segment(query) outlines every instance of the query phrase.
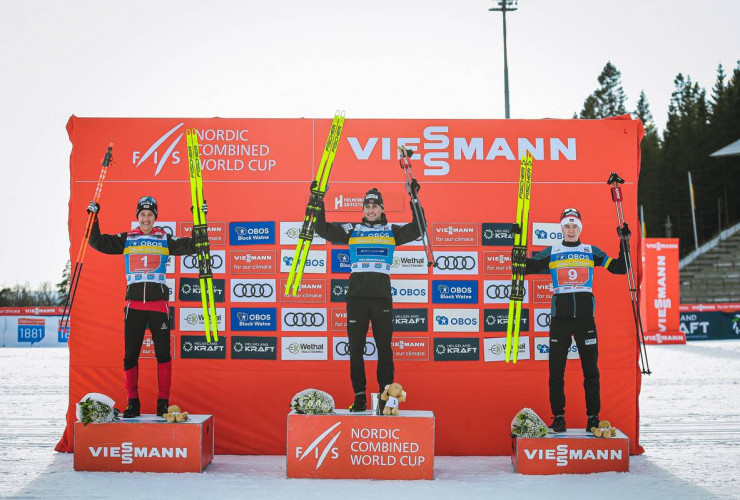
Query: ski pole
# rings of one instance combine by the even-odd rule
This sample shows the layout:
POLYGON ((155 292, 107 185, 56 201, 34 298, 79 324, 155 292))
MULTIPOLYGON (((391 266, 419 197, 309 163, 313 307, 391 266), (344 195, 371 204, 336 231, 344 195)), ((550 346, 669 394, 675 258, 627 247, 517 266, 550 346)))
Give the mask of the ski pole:
POLYGON ((618 222, 618 231, 620 238, 620 247, 625 257, 625 262, 627 270, 628 284, 633 315, 640 357, 641 372, 644 374, 651 374, 649 367, 639 304, 639 299, 637 291, 637 284, 633 269, 628 237, 623 236, 624 230, 628 227, 625 221, 622 203, 623 199, 620 185, 626 182, 615 172, 611 172, 607 184, 611 186, 611 192, 612 200, 615 204, 618 222))
MULTIPOLYGON (((95 212, 90 212, 88 215, 82 241, 77 255, 74 270, 70 278, 69 289, 65 303, 62 316, 59 325, 59 331, 64 333, 69 326, 69 321, 73 304, 82 270, 92 226, 97 216, 95 212)), ((102 167, 92 201, 97 204, 100 199, 103 185, 107 172, 108 166, 116 164, 112 157, 112 152, 114 144, 110 143, 104 156, 101 162, 102 167)))
POLYGON ((411 198, 412 204, 412 209, 419 229, 427 260, 428 267, 436 267, 437 265, 428 233, 428 229, 425 217, 425 213, 418 197, 418 190, 413 190, 411 186, 415 180, 412 175, 410 158, 414 155, 414 151, 408 149, 404 146, 399 146, 400 156, 400 165, 405 174, 406 180, 406 188, 411 198))

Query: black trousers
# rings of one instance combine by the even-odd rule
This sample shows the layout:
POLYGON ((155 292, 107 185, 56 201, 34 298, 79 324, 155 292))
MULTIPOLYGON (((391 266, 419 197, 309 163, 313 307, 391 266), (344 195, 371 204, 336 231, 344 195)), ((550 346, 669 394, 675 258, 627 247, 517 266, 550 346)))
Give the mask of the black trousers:
POLYGON ((350 356, 350 376, 355 394, 366 391, 366 377, 363 357, 369 325, 372 321, 373 334, 378 352, 377 379, 380 391, 394 380, 394 365, 391 345, 393 328, 392 315, 392 298, 347 298, 347 306, 348 332, 350 356))
POLYGON ((128 370, 138 365, 138 360, 147 326, 151 332, 155 350, 156 358, 159 363, 165 363, 171 360, 170 349, 170 332, 169 317, 168 313, 131 309, 127 307, 125 311, 124 331, 125 347, 124 370, 128 370))
POLYGON ((552 317, 550 326, 549 377, 549 389, 551 409, 554 415, 563 415, 565 408, 564 377, 568 352, 571 344, 571 335, 577 344, 583 375, 587 415, 598 415, 600 411, 600 377, 598 367, 598 347, 596 327, 593 318, 562 318, 552 317))

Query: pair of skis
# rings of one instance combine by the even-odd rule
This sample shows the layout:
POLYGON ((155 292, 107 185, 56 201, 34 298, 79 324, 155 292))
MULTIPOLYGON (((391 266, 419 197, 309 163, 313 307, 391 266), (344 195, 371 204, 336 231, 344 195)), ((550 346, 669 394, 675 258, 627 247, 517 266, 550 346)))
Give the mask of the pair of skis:
POLYGON ((316 175, 315 179, 311 185, 311 194, 306 209, 304 219, 289 273, 284 293, 287 296, 297 296, 301 284, 303 273, 315 231, 316 219, 321 210, 322 203, 328 186, 328 180, 338 147, 345 119, 345 111, 337 111, 334 116, 316 175))
POLYGON ((205 202, 203 194, 202 176, 197 134, 195 129, 186 129, 188 162, 190 179, 193 221, 193 239, 195 243, 198 263, 201 299, 206 338, 208 343, 214 342, 218 342, 218 321, 214 299, 210 247, 207 231, 206 213, 203 209, 205 202))

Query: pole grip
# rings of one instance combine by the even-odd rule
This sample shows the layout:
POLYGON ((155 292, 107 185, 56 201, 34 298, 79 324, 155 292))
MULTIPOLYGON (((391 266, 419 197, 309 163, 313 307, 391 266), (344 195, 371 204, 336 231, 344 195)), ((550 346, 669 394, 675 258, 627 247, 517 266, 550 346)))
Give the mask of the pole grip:
POLYGON ((612 201, 616 202, 620 202, 623 200, 622 195, 621 188, 618 186, 612 186, 611 191, 612 201))

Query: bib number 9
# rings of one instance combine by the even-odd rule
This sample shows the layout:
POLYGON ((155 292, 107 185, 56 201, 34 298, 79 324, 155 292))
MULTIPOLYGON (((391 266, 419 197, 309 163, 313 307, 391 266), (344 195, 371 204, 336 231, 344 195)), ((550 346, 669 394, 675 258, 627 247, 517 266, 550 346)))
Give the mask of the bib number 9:
POLYGON ((575 286, 573 285, 583 285, 588 282, 589 272, 587 268, 566 268, 562 269, 558 269, 557 273, 558 277, 558 283, 561 285, 575 286))

